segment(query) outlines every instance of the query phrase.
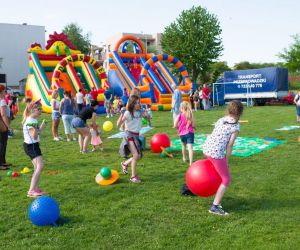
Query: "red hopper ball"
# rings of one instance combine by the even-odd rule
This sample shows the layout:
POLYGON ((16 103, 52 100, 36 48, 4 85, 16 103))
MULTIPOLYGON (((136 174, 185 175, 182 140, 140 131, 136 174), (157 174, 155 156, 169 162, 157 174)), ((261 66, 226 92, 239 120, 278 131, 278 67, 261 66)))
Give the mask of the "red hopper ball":
POLYGON ((221 178, 217 172, 216 171, 212 163, 208 160, 199 160, 195 162, 188 168, 186 175, 186 183, 191 192, 199 196, 206 197, 214 195, 217 191, 221 183, 221 178))
POLYGON ((157 153, 161 153, 162 151, 161 147, 165 148, 169 148, 171 144, 170 139, 168 136, 168 135, 162 133, 158 133, 154 135, 153 135, 150 141, 151 151, 157 153))

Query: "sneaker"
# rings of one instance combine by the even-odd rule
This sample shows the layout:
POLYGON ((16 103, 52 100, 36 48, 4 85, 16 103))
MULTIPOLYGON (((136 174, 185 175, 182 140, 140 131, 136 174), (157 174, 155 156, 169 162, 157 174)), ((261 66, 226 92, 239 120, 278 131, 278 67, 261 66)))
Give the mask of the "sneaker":
POLYGON ((223 216, 229 215, 228 213, 224 211, 221 205, 212 205, 210 209, 208 210, 210 214, 211 213, 223 216))
POLYGON ((73 141, 77 141, 77 140, 74 136, 73 141))
POLYGON ((34 197, 39 197, 43 195, 44 195, 44 193, 40 191, 38 191, 32 190, 34 191, 30 191, 27 193, 27 197, 36 198, 34 197))
POLYGON ((70 142, 72 140, 69 138, 67 138, 67 142, 70 142))
POLYGON ((123 162, 121 164, 122 170, 124 174, 128 174, 128 165, 123 162))
POLYGON ((58 136, 59 140, 63 140, 63 137, 59 136, 59 138, 58 136))
POLYGON ((81 151, 82 154, 86 154, 92 152, 88 150, 84 150, 86 151, 81 151))
POLYGON ((94 147, 91 151, 91 152, 95 152, 96 150, 94 147))
POLYGON ((141 181, 141 179, 137 176, 133 176, 135 177, 131 177, 130 180, 131 182, 136 183, 140 183, 141 181))
POLYGON ((59 137, 54 137, 53 140, 56 141, 60 141, 59 137))
POLYGON ((109 118, 111 116, 107 115, 106 118, 109 118))

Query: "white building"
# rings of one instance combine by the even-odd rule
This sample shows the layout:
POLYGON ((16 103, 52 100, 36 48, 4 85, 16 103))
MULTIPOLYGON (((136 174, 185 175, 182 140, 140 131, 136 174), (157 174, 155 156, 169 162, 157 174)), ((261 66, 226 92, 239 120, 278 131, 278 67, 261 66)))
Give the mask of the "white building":
POLYGON ((28 55, 27 51, 31 44, 35 43, 39 43, 43 48, 45 44, 45 27, 41 26, 22 24, 23 25, 16 24, 12 24, 0 23, 0 74, 6 74, 6 80, 8 86, 19 86, 19 81, 27 77, 29 70, 28 59, 28 55))

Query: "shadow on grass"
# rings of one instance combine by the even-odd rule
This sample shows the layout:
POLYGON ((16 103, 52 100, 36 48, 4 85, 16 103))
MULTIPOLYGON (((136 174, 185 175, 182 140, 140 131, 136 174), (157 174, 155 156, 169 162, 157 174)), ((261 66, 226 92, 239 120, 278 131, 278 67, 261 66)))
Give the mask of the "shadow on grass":
POLYGON ((299 203, 300 203, 300 199, 277 199, 255 198, 250 198, 252 197, 247 198, 231 197, 227 197, 226 200, 226 209, 236 212, 250 211, 276 210, 280 210, 284 208, 293 208, 298 207, 299 203))

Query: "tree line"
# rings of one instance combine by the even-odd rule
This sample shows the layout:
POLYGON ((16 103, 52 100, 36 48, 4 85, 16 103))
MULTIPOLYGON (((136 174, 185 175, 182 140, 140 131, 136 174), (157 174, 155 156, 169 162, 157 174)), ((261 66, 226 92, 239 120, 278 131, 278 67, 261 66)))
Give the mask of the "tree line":
MULTIPOLYGON (((251 69, 267 67, 287 67, 291 75, 300 75, 300 33, 292 36, 293 41, 290 45, 277 55, 283 62, 269 63, 251 63, 246 61, 237 63, 231 68, 223 61, 217 61, 222 54, 223 46, 221 36, 222 29, 219 21, 216 15, 210 13, 206 8, 199 6, 193 6, 191 9, 182 11, 176 20, 169 25, 165 27, 161 37, 161 44, 163 52, 174 56, 181 60, 186 67, 193 82, 214 82, 226 71, 232 70, 251 69)), ((63 31, 78 49, 88 55, 91 51, 91 33, 84 34, 82 29, 75 23, 71 23, 64 27, 63 31)), ((168 65, 176 75, 180 78, 179 72, 172 65, 168 65)), ((155 52, 157 48, 151 48, 151 52, 155 52)))

